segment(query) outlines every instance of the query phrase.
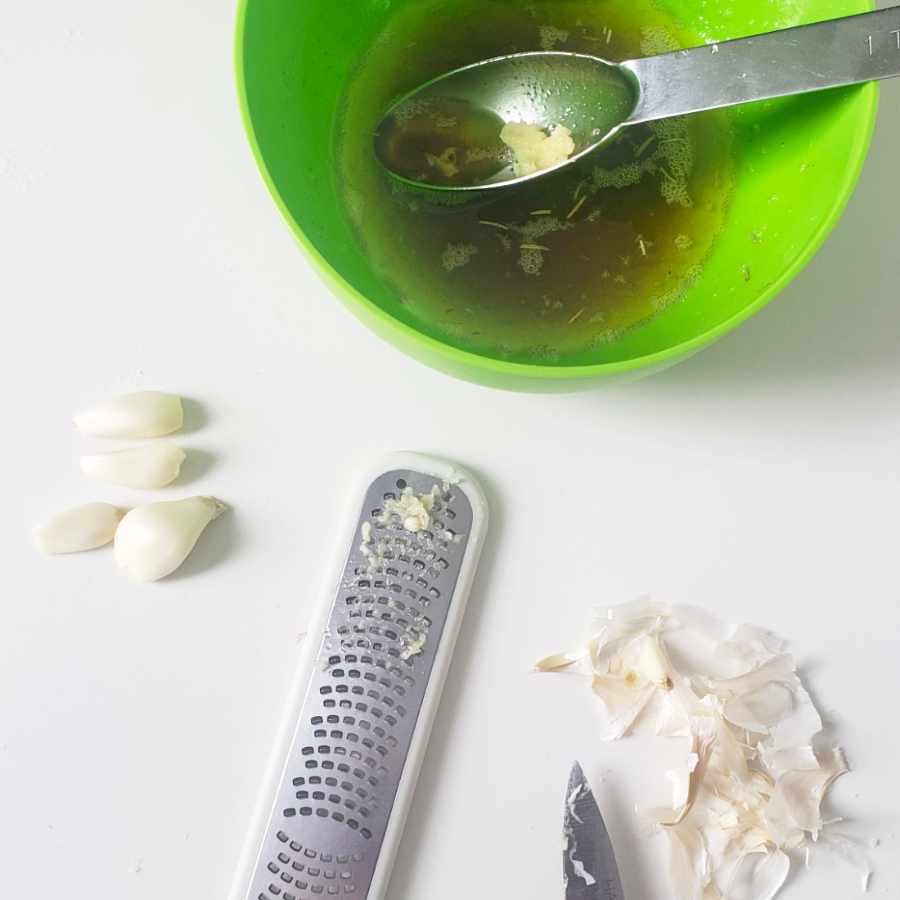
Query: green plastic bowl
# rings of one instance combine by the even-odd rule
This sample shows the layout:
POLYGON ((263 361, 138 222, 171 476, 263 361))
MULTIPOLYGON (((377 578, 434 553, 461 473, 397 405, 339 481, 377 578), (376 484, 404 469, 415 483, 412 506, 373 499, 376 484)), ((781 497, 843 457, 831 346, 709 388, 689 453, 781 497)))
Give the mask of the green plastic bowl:
MULTIPOLYGON (((349 74, 391 15, 418 0, 241 0, 237 25, 236 63, 240 102, 250 141, 264 178, 289 224, 339 298, 376 333, 429 366, 477 383, 515 390, 556 391, 589 388, 615 377, 633 377, 661 370, 691 355, 740 324, 782 290, 814 255, 842 214, 864 163, 876 118, 878 90, 875 84, 743 107, 732 111, 737 141, 737 184, 728 222, 703 271, 682 302, 598 352, 596 365, 517 364, 461 350, 420 332, 405 322, 399 300, 370 266, 351 231, 337 189, 334 138, 335 114, 349 74)), ((871 10, 868 0, 708 0, 661 0, 660 7, 706 40, 723 40, 796 24, 871 10)))

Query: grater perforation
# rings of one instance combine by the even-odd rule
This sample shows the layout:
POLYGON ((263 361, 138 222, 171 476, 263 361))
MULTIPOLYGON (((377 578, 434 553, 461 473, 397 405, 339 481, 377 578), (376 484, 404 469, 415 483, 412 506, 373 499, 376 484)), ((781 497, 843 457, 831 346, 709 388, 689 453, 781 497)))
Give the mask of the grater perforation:
POLYGON ((322 638, 312 660, 294 728, 256 853, 234 896, 236 900, 308 900, 317 896, 373 900, 381 896, 417 769, 483 537, 486 509, 477 486, 446 485, 449 466, 409 455, 401 461, 427 463, 420 467, 398 467, 377 476, 367 488, 335 595, 331 599, 322 638), (383 512, 409 488, 418 496, 434 495, 428 528, 417 533, 409 532, 397 516, 388 517, 383 512), (365 522, 371 539, 368 550, 361 539, 365 522))

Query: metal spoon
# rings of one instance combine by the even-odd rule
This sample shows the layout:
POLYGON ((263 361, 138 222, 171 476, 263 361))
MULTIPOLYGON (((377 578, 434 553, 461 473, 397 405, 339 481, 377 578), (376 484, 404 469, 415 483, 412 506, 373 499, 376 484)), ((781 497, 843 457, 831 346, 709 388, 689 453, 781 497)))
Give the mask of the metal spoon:
POLYGON ((686 114, 900 75, 900 5, 888 9, 620 63, 580 53, 530 52, 499 57, 461 68, 425 84, 397 102, 384 117, 375 135, 376 155, 392 175, 407 186, 451 201, 455 192, 486 192, 524 183, 571 165, 606 143, 628 126, 686 114), (500 130, 508 123, 533 123, 548 132, 562 124, 570 130, 576 148, 566 161, 530 174, 517 176, 508 147, 500 139, 500 130))

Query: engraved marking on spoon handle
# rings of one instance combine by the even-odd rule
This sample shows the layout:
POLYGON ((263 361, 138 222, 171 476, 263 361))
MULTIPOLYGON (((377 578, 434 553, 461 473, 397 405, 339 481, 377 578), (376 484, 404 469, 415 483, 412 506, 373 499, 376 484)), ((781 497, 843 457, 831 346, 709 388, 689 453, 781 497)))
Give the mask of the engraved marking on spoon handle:
POLYGON ((874 12, 832 20, 622 63, 622 67, 636 76, 641 88, 638 104, 627 125, 679 115, 892 77, 900 75, 900 6, 874 12))

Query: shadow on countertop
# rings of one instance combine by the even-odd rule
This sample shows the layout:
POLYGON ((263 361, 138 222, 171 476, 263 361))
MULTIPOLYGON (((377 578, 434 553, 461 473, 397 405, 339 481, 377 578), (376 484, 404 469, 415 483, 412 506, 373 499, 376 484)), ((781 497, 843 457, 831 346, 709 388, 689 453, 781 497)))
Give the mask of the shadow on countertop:
POLYGON ((191 578, 203 572, 218 567, 238 554, 242 540, 241 527, 237 509, 229 507, 218 519, 212 522, 198 540, 195 548, 179 569, 166 579, 170 582, 179 581, 191 578))
POLYGON ((787 388, 808 383, 860 378, 900 383, 900 184, 896 177, 896 162, 900 140, 900 83, 890 82, 883 86, 881 109, 871 152, 857 189, 834 233, 804 273, 766 308, 716 344, 674 368, 637 384, 638 390, 654 392, 698 388, 708 391, 741 389, 752 391, 755 384, 783 383, 787 388))

